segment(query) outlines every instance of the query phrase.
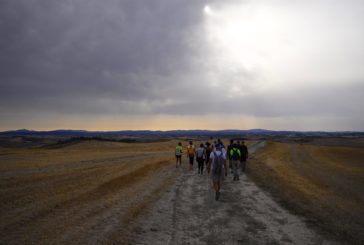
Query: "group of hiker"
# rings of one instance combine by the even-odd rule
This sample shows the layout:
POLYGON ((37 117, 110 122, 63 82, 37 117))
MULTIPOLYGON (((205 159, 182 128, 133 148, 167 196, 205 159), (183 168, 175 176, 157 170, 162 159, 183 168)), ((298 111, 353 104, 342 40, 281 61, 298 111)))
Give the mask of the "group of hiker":
MULTIPOLYGON (((218 200, 220 195, 220 190, 221 182, 228 173, 228 169, 231 169, 233 176, 233 181, 239 181, 239 168, 244 172, 246 168, 246 161, 248 157, 248 150, 243 141, 235 140, 230 140, 230 143, 227 148, 219 138, 218 140, 212 143, 208 142, 202 143, 196 148, 191 140, 186 148, 186 154, 189 161, 189 170, 192 172, 195 158, 198 164, 198 174, 202 175, 206 164, 207 173, 212 175, 211 176, 215 193, 215 199, 218 200), (227 159, 228 161, 228 167, 227 164, 227 159)), ((175 149, 176 163, 176 168, 181 167, 181 162, 183 151, 182 143, 180 141, 175 149)))

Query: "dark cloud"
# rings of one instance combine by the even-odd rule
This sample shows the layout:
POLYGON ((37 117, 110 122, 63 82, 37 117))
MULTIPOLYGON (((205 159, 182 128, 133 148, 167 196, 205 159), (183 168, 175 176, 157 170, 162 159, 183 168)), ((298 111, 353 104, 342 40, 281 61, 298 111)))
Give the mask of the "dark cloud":
MULTIPOLYGON (((189 0, 185 1, 163 0, 150 1, 120 0, 78 0, 47 1, 33 0, 0 1, 0 115, 19 120, 22 113, 37 115, 57 114, 62 115, 137 115, 203 115, 216 114, 233 115, 238 114, 256 117, 332 116, 345 117, 364 122, 360 112, 363 102, 364 90, 362 77, 340 82, 331 86, 326 83, 306 86, 287 85, 281 89, 265 90, 256 89, 263 79, 269 80, 261 70, 252 70, 232 65, 228 65, 223 52, 215 57, 211 57, 203 26, 204 21, 203 8, 207 4, 221 8, 226 4, 251 3, 247 1, 217 1, 189 0)), ((357 54, 358 59, 364 58, 357 54)))
POLYGON ((186 39, 194 26, 200 24, 202 1, 102 1, 31 1, 12 1, 2 2, 0 17, 1 31, 4 34, 0 44, 2 54, 0 59, 1 69, 2 96, 40 96, 48 94, 63 95, 77 92, 86 96, 101 93, 117 93, 121 96, 138 95, 139 87, 165 86, 151 77, 147 78, 142 74, 161 75, 173 74, 177 69, 181 72, 188 68, 188 59, 191 54, 187 46, 186 39))

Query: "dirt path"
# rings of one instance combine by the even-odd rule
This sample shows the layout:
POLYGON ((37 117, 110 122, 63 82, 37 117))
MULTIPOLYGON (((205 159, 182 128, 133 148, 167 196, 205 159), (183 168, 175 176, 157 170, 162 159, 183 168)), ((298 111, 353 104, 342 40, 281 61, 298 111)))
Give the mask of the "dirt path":
MULTIPOLYGON (((219 202, 215 201, 210 178, 205 174, 201 176, 197 175, 195 171, 191 172, 187 170, 185 162, 185 168, 177 169, 180 173, 175 185, 159 199, 151 209, 139 218, 139 224, 134 230, 131 244, 335 244, 331 241, 328 241, 306 226, 305 222, 300 218, 291 214, 274 201, 271 196, 264 192, 258 187, 244 173, 240 177, 240 181, 233 183, 231 173, 223 183, 219 202)), ((265 142, 259 142, 249 148, 251 154, 259 148, 264 146, 265 142)))

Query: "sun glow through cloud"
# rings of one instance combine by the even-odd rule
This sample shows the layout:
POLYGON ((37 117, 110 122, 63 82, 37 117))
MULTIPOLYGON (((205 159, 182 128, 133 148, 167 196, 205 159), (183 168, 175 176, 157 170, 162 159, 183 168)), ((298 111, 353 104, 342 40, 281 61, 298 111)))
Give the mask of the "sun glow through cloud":
MULTIPOLYGON (((363 77, 362 73, 358 66, 349 65, 349 58, 340 60, 336 58, 337 52, 343 52, 344 56, 353 55, 350 46, 344 46, 342 41, 337 38, 332 38, 334 32, 329 24, 338 18, 339 13, 328 10, 325 16, 308 8, 303 8, 297 13, 293 7, 277 6, 268 4, 250 3, 236 3, 216 6, 205 5, 204 29, 210 63, 222 72, 231 73, 230 71, 242 71, 253 74, 260 74, 259 81, 254 81, 256 89, 265 90, 289 88, 295 86, 313 84, 318 82, 330 84, 348 79, 342 68, 350 71, 351 76, 363 77), (331 70, 334 66, 336 75, 331 70)), ((345 42, 357 45, 359 40, 350 29, 338 28, 335 32, 346 38, 345 42)), ((235 81, 235 87, 246 86, 247 80, 235 81)), ((350 25, 350 19, 346 19, 345 25, 350 25)))
MULTIPOLYGON (((269 71, 271 66, 279 65, 280 62, 286 62, 281 57, 287 57, 288 53, 289 45, 287 37, 291 31, 290 26, 286 19, 273 9, 267 8, 257 8, 241 5, 242 6, 224 7, 220 9, 215 9, 212 16, 210 7, 206 6, 204 10, 207 15, 205 19, 205 27, 207 43, 210 49, 211 58, 213 62, 217 62, 219 67, 226 71, 233 70, 243 70, 247 72, 261 71, 262 70, 269 71)), ((267 85, 267 80, 264 85, 267 85)))
POLYGON ((204 9, 203 9, 205 14, 210 15, 212 14, 211 7, 210 9, 209 5, 205 5, 204 9))

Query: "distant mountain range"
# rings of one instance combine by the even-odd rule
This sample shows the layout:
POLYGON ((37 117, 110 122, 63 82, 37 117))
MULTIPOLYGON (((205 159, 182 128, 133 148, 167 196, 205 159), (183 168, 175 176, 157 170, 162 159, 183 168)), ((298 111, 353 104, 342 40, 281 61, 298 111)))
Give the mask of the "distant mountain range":
POLYGON ((237 130, 178 130, 161 131, 139 130, 135 131, 131 130, 115 131, 97 131, 75 130, 68 130, 38 131, 23 129, 17 130, 0 132, 0 137, 9 137, 44 136, 69 137, 240 137, 244 138, 253 137, 288 137, 292 138, 301 137, 364 137, 364 132, 348 131, 329 132, 321 131, 277 131, 261 129, 237 130))

